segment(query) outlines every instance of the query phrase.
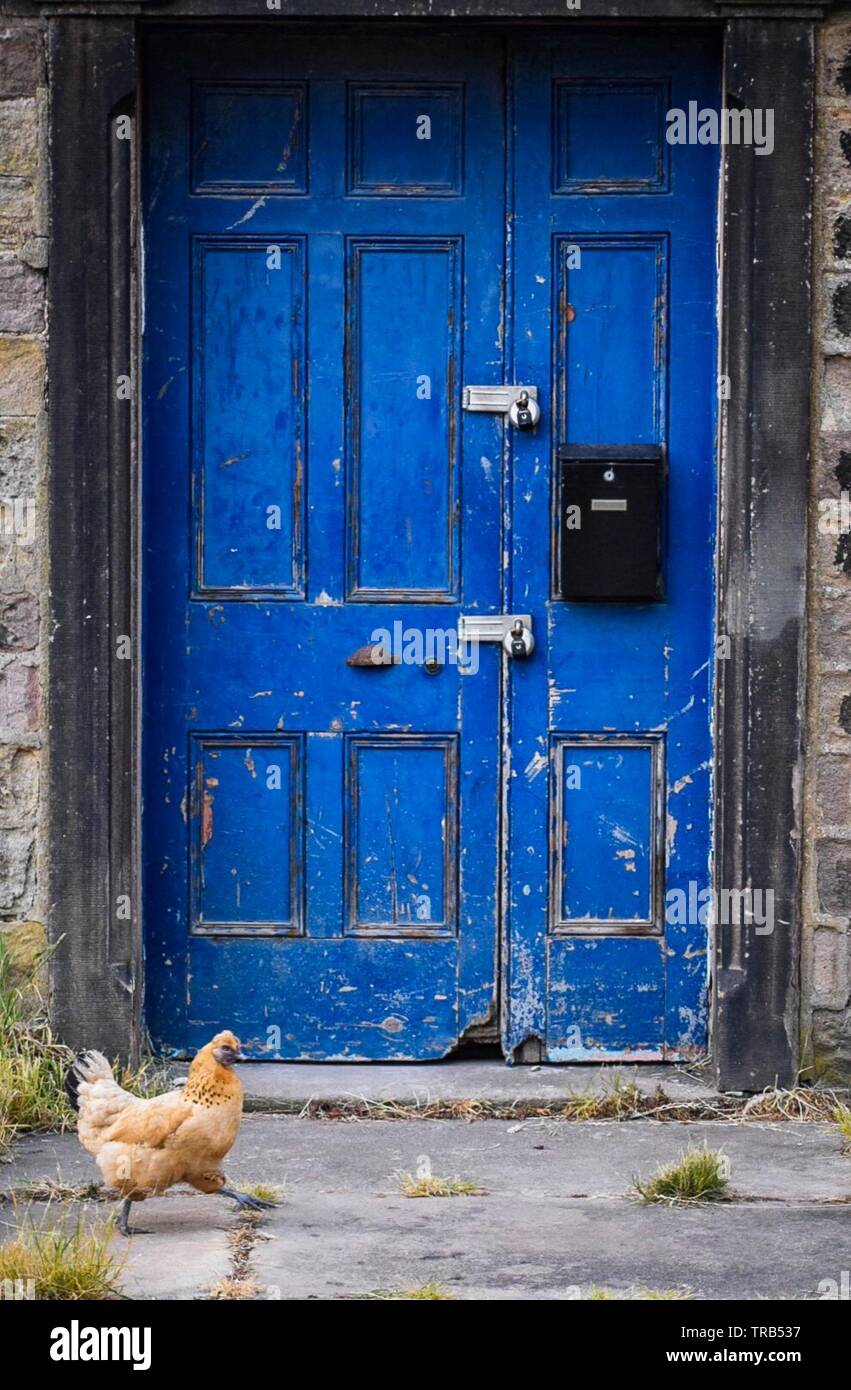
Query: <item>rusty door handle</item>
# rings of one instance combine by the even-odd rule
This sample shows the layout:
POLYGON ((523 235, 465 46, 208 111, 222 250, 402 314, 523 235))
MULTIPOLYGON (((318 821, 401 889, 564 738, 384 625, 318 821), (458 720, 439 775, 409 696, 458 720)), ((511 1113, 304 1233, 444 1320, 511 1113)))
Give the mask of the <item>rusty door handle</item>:
POLYGON ((383 643, 375 642, 360 647, 346 659, 346 664, 351 667, 366 669, 384 669, 396 663, 392 654, 383 643))

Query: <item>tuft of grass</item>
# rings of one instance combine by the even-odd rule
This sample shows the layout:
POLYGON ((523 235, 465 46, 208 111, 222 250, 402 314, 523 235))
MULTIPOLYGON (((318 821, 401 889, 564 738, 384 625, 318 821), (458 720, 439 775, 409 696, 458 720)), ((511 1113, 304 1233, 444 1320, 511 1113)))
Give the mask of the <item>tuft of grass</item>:
POLYGON ((620 1300, 625 1301, 678 1301, 691 1300, 692 1293, 690 1288, 656 1290, 648 1289, 615 1291, 605 1287, 591 1285, 586 1296, 586 1301, 620 1300))
POLYGON ((833 1113, 833 1119, 838 1128, 842 1142, 843 1151, 851 1153, 851 1108, 843 1104, 838 1104, 833 1113))
POLYGON ((580 1120, 625 1119, 637 1117, 655 1100, 642 1094, 635 1082, 627 1080, 616 1072, 602 1092, 585 1091, 571 1094, 563 1106, 562 1117, 569 1120, 580 1120))
POLYGON ((117 1259, 112 1252, 113 1220, 87 1228, 80 1215, 73 1221, 66 1215, 53 1227, 25 1226, 11 1239, 0 1245, 0 1287, 6 1282, 34 1290, 35 1299, 45 1301, 110 1300, 121 1296, 120 1281, 124 1259, 117 1259))
POLYGON ((119 1085, 137 1097, 145 1099, 167 1093, 173 1089, 167 1067, 157 1059, 145 1058, 135 1067, 130 1067, 117 1063, 112 1063, 115 1078, 119 1085))
POLYGON ((246 1194, 259 1200, 272 1202, 277 1204, 283 1201, 283 1192, 276 1186, 261 1182, 251 1185, 247 1185, 241 1188, 246 1194))
POLYGON ((681 1153, 676 1162, 661 1166, 650 1179, 633 1178, 632 1191, 645 1203, 666 1203, 670 1205, 684 1205, 721 1199, 728 1196, 729 1172, 728 1160, 723 1152, 704 1148, 691 1148, 681 1153))
POLYGON ((47 1022, 42 998, 38 991, 38 983, 48 953, 41 953, 34 963, 30 977, 17 986, 13 983, 11 958, 5 943, 0 938, 0 1153, 18 1132, 38 1128, 63 1130, 72 1121, 72 1112, 63 1089, 64 1075, 73 1054, 54 1038, 47 1022))
POLYGON ((449 1177, 440 1177, 432 1174, 418 1176, 408 1173, 398 1173, 397 1178, 400 1192, 405 1196, 411 1198, 436 1197, 448 1197, 484 1195, 485 1189, 471 1181, 462 1179, 457 1176, 449 1177))
POLYGON ((445 1291, 436 1282, 429 1282, 420 1286, 416 1286, 395 1290, 375 1290, 364 1296, 368 1301, 453 1301, 453 1296, 445 1291))

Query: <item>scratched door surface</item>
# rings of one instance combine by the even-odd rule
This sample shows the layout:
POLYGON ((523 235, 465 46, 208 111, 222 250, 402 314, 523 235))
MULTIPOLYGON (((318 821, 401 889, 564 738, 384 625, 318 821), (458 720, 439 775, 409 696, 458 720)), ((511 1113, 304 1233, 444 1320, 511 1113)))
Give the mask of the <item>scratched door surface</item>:
POLYGON ((499 42, 481 36, 473 46, 409 39, 298 35, 266 27, 261 34, 167 32, 147 48, 146 157, 143 184, 146 275, 144 350, 144 893, 148 1024, 162 1048, 194 1048, 220 1026, 234 1027, 254 1057, 439 1058, 492 1009, 495 996, 499 661, 463 677, 450 654, 461 605, 500 611, 499 422, 460 413, 462 373, 499 383, 504 194, 503 78, 499 42), (381 629, 394 636, 398 665, 346 664, 381 629), (432 641, 437 671, 423 663, 416 641, 432 641))
POLYGON ((714 517, 714 243, 717 149, 667 144, 666 111, 718 106, 713 46, 697 33, 668 38, 584 34, 580 42, 563 33, 517 40, 513 46, 513 380, 538 384, 546 404, 537 431, 511 435, 511 610, 533 614, 538 645, 531 659, 510 663, 508 721, 509 909, 506 1050, 526 1059, 568 1060, 688 1056, 705 1045, 706 955, 705 893, 710 883, 710 738, 714 517), (569 602, 556 597, 558 486, 555 450, 565 445, 664 445, 668 469, 663 565, 664 602, 649 604, 569 602))

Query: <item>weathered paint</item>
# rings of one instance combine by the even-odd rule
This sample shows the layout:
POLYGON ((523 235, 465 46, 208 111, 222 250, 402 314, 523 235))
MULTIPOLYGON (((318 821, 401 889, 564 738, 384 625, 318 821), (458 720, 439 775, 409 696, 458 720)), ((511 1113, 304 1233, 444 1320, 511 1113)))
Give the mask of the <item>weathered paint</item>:
POLYGON ((713 240, 717 151, 664 144, 664 109, 717 97, 711 46, 702 39, 593 38, 572 29, 569 38, 477 36, 475 46, 398 35, 392 42, 271 35, 160 37, 149 44, 150 124, 144 184, 146 241, 144 842, 149 1024, 159 1044, 181 1050, 227 1021, 258 1057, 437 1058, 494 1014, 500 767, 506 828, 506 1052, 540 1037, 549 1058, 674 1055, 705 1043, 706 927, 663 928, 664 890, 709 876, 709 726, 713 493, 713 240), (665 603, 654 607, 584 606, 555 600, 553 448, 562 443, 667 443, 670 469, 665 603), (456 667, 364 662, 375 629, 453 629, 462 610, 532 612, 538 645, 529 661, 507 663, 497 648, 483 649, 475 676, 456 667), (462 384, 534 381, 545 409, 537 432, 505 439, 498 419, 459 411, 462 384), (509 114, 511 178, 506 206, 503 131, 509 114), (568 786, 567 764, 585 766, 584 791, 568 786), (414 136, 423 114, 432 120, 430 141, 414 136))
POLYGON ((665 923, 665 893, 694 883, 710 886, 710 728, 714 521, 714 244, 717 150, 707 146, 669 146, 663 137, 668 108, 717 104, 718 84, 713 42, 697 34, 657 39, 636 35, 518 41, 514 47, 513 380, 535 382, 551 406, 536 432, 512 437, 511 607, 533 613, 540 647, 531 660, 510 667, 508 981, 505 1045, 508 1055, 531 1039, 551 1061, 672 1056, 692 1053, 706 1044, 707 927, 665 923), (664 603, 653 605, 581 604, 555 598, 557 498, 551 459, 558 444, 666 444, 668 465, 664 603), (546 757, 549 777, 528 775, 546 757), (540 543, 549 517, 551 546, 540 543))

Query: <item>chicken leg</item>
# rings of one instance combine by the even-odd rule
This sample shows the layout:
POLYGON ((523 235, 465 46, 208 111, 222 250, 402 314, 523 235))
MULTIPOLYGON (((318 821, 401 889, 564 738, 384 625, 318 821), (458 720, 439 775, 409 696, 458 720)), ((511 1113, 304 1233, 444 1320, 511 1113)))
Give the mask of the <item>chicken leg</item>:
POLYGON ((150 1233, 141 1228, 129 1226, 129 1219, 132 1202, 132 1197, 125 1197, 120 1204, 118 1216, 118 1228, 122 1235, 128 1238, 134 1235, 150 1233))

